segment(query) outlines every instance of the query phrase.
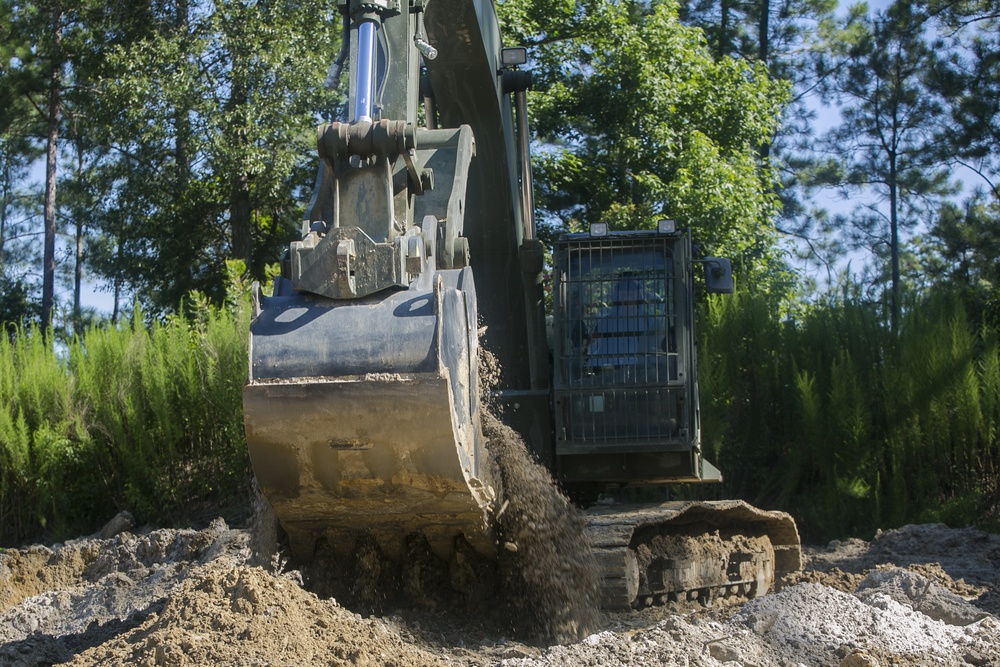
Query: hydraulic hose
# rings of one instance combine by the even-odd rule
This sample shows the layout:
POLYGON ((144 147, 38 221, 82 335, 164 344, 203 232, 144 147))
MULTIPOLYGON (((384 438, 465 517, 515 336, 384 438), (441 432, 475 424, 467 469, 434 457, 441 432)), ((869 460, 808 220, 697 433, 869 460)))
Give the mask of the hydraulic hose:
POLYGON ((343 18, 343 23, 340 49, 336 58, 329 68, 327 76, 324 82, 324 86, 327 90, 336 91, 339 86, 340 75, 344 64, 349 54, 349 37, 350 33, 349 22, 349 18, 345 15, 343 18))

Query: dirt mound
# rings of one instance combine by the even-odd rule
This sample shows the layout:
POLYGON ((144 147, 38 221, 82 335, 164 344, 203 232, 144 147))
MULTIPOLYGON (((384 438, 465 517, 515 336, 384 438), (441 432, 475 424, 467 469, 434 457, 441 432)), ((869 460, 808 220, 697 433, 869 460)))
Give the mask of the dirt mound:
POLYGON ((960 596, 917 572, 896 568, 886 570, 877 570, 871 573, 861 581, 856 590, 860 598, 865 601, 874 600, 875 596, 886 596, 901 604, 906 605, 930 618, 951 625, 966 626, 990 615, 980 610, 960 596))
POLYGON ((775 589, 781 590, 790 586, 803 583, 811 583, 818 584, 848 593, 855 591, 858 585, 863 580, 864 575, 860 573, 845 572, 834 566, 829 570, 805 570, 784 576, 775 589))
POLYGON ((949 665, 953 666, 997 664, 1000 657, 1000 625, 991 617, 964 628, 937 622, 884 596, 864 602, 859 597, 814 584, 801 584, 748 603, 730 620, 722 623, 705 612, 663 619, 650 626, 602 632, 573 645, 553 647, 536 656, 502 662, 506 667, 525 667, 585 664, 618 667, 629 665, 686 665, 699 666, 740 665, 774 666, 795 665, 949 665))
POLYGON ((873 569, 880 564, 887 563, 902 567, 936 563, 954 579, 962 578, 975 583, 986 583, 995 581, 1000 570, 1000 536, 972 528, 953 529, 941 524, 906 525, 898 529, 877 532, 870 544, 858 539, 831 542, 826 548, 807 550, 812 569, 824 570, 837 567, 845 571, 856 572, 873 569))
POLYGON ((733 618, 734 624, 741 624, 767 643, 769 651, 775 658, 813 664, 829 664, 839 652, 845 655, 859 648, 875 655, 892 656, 892 664, 962 664, 966 655, 990 656, 990 661, 1000 659, 1000 625, 993 619, 963 628, 936 621, 881 592, 873 591, 865 595, 852 595, 815 584, 799 584, 776 594, 748 602, 733 618))
POLYGON ((74 585, 94 557, 86 548, 67 549, 56 552, 46 547, 40 545, 17 551, 6 551, 0 554, 0 614, 14 606, 19 604, 26 598, 51 590, 55 590, 74 585))
POLYGON ((156 610, 161 600, 200 563, 246 556, 247 531, 229 529, 223 520, 218 519, 206 530, 156 530, 140 536, 125 532, 109 539, 87 538, 49 548, 36 546, 25 550, 4 552, 0 557, 0 590, 8 591, 8 599, 17 602, 7 607, 0 617, 0 665, 27 665, 62 662, 78 652, 103 643, 123 631, 135 626, 156 610))
POLYGON ((206 530, 157 530, 141 536, 124 533, 108 540, 86 539, 48 549, 41 546, 2 554, 5 582, 27 582, 34 578, 43 583, 4 587, 8 599, 22 598, 0 615, 0 664, 13 666, 64 663, 79 665, 133 664, 146 665, 256 665, 273 664, 436 665, 442 662, 431 653, 407 644, 378 620, 367 620, 339 606, 334 599, 321 600, 301 587, 296 571, 280 576, 250 565, 249 531, 230 529, 219 519, 206 530))
POLYGON ((972 528, 953 529, 941 524, 906 525, 898 529, 878 532, 870 544, 858 539, 831 542, 824 548, 806 548, 811 576, 825 585, 834 585, 827 575, 839 577, 858 575, 858 581, 871 572, 889 567, 902 567, 928 578, 949 591, 976 604, 977 608, 995 615, 1000 613, 1000 536, 972 528))
POLYGON ((81 653, 69 664, 80 665, 114 664, 161 665, 266 665, 279 660, 282 664, 377 665, 382 666, 437 665, 445 663, 430 653, 408 644, 377 620, 366 620, 340 607, 332 600, 321 600, 300 588, 294 579, 272 576, 261 568, 241 566, 231 569, 226 563, 215 563, 189 576, 167 598, 159 612, 151 615, 144 623, 109 642, 81 653))

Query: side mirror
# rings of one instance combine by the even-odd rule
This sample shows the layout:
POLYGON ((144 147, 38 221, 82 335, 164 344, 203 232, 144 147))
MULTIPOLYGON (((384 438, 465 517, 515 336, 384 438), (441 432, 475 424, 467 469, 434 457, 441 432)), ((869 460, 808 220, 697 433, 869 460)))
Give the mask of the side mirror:
POLYGON ((707 257, 702 260, 705 270, 705 279, 706 289, 708 293, 719 294, 732 294, 734 291, 734 283, 731 264, 730 260, 726 258, 719 258, 707 257))

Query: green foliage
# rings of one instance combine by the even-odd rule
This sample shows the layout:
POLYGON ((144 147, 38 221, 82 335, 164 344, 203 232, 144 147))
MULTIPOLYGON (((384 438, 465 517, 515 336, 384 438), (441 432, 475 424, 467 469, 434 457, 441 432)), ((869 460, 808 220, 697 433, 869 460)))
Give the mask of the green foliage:
POLYGON ((33 303, 29 289, 24 280, 12 280, 0 275, 0 331, 10 337, 15 336, 18 329, 29 326, 31 322, 37 321, 38 305, 33 303))
POLYGON ((774 251, 774 221, 778 208, 772 167, 759 159, 758 148, 775 133, 788 92, 786 85, 769 79, 766 65, 727 58, 714 60, 700 30, 681 26, 675 2, 612 2, 601 0, 561 3, 527 0, 498 5, 509 35, 532 50, 535 87, 530 99, 532 120, 540 150, 535 151, 536 199, 544 223, 571 230, 601 220, 617 228, 651 228, 660 217, 673 217, 681 227, 690 227, 705 251, 733 256, 745 277, 758 281, 781 264, 774 251))
POLYGON ((845 63, 827 90, 840 106, 841 123, 826 134, 822 144, 834 162, 812 171, 812 184, 836 187, 858 199, 848 214, 835 217, 834 226, 847 236, 849 248, 869 251, 885 267, 880 273, 878 283, 889 282, 894 324, 898 319, 902 304, 901 254, 907 237, 919 224, 929 222, 941 198, 955 193, 950 174, 936 150, 938 119, 944 110, 944 103, 929 82, 940 40, 934 37, 923 15, 901 1, 874 16, 851 15, 857 32, 845 58, 845 63))
POLYGON ((920 238, 919 253, 925 279, 932 283, 948 283, 961 292, 972 313, 980 316, 993 326, 1000 326, 1000 266, 996 261, 1000 248, 1000 202, 979 193, 964 202, 962 206, 947 203, 939 209, 937 222, 926 235, 920 238))
POLYGON ((979 327, 953 291, 941 291, 910 299, 897 334, 887 325, 888 317, 879 306, 847 294, 813 306, 794 319, 780 319, 770 297, 751 294, 710 300, 703 318, 699 364, 705 444, 727 477, 720 495, 744 497, 762 505, 788 509, 799 519, 805 537, 814 540, 870 535, 876 530, 915 521, 938 520, 961 526, 972 523, 995 528, 1000 521, 997 515, 1000 411, 1000 337, 995 329, 979 327))
POLYGON ((992 192, 994 200, 1000 199, 1000 190, 996 183, 996 176, 1000 171, 1000 81, 1000 6, 996 0, 905 0, 915 5, 915 11, 933 17, 940 33, 949 39, 948 46, 937 53, 931 81, 932 88, 947 100, 950 118, 940 127, 941 140, 938 153, 945 159, 960 164, 981 177, 978 183, 986 185, 992 192))
MULTIPOLYGON (((32 273, 37 264, 37 242, 33 242, 33 201, 37 196, 24 182, 30 163, 38 157, 27 136, 29 130, 20 115, 8 106, 0 111, 0 324, 9 334, 11 327, 26 326, 40 316, 32 273)), ((0 98, 10 96, 2 78, 0 78, 0 98)), ((23 106, 23 100, 21 104, 12 103, 11 107, 23 106)))
POLYGON ((44 534, 56 538, 93 530, 121 508, 129 508, 143 521, 167 523, 206 504, 238 498, 249 470, 242 427, 241 388, 246 376, 249 305, 242 296, 223 309, 215 308, 202 301, 189 318, 147 321, 137 306, 128 321, 118 327, 91 329, 57 355, 35 330, 22 332, 11 341, 0 340, 0 511, 0 543, 9 544, 44 534))
MULTIPOLYGON (((9 221, 13 206, 6 192, 25 189, 27 170, 8 174, 4 159, 11 150, 18 165, 28 165, 35 159, 42 137, 50 137, 50 155, 59 162, 54 204, 47 198, 43 313, 61 306, 53 281, 61 278, 79 294, 79 284, 72 281, 73 270, 79 267, 85 282, 103 282, 115 294, 115 321, 122 293, 137 296, 149 312, 173 312, 187 293, 197 289, 219 304, 224 297, 225 259, 241 258, 257 276, 295 233, 315 170, 315 123, 330 114, 337 100, 322 88, 323 75, 338 46, 340 18, 336 3, 197 1, 180 0, 155 3, 0 1, 0 135, 0 265, 15 253, 9 221), (56 221, 81 239, 80 252, 66 254, 56 221), (68 255, 78 264, 67 271, 68 255), (72 177, 65 171, 72 157, 72 177)), ((0 267, 8 279, 23 275, 0 267)))
POLYGON ((158 312, 171 312, 191 290, 198 290, 219 304, 224 297, 225 259, 240 258, 258 276, 294 233, 313 178, 315 142, 313 129, 319 117, 328 114, 334 100, 321 87, 326 66, 336 51, 340 20, 334 3, 175 3, 155 8, 154 15, 105 52, 90 109, 99 145, 112 150, 101 159, 97 177, 107 198, 98 218, 101 233, 92 246, 92 268, 108 279, 130 286, 141 298, 145 307, 158 312))

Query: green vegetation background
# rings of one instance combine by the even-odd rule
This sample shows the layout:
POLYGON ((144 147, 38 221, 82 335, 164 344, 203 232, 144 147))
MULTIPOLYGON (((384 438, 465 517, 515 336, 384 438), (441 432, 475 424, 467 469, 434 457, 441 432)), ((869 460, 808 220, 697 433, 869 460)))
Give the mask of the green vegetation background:
POLYGON ((35 330, 0 339, 0 548, 31 540, 56 540, 91 533, 122 509, 132 510, 140 522, 164 525, 189 521, 203 513, 218 516, 247 503, 249 464, 243 432, 241 388, 247 377, 249 305, 245 298, 219 308, 197 299, 188 304, 188 316, 148 321, 139 308, 119 327, 93 328, 58 351, 35 330))
MULTIPOLYGON (((896 334, 879 306, 846 296, 804 308, 794 317, 781 313, 775 298, 747 293, 709 300, 701 312, 699 364, 704 442, 707 454, 727 475, 723 485, 700 489, 711 496, 744 498, 763 507, 791 511, 808 541, 870 535, 876 530, 924 520, 997 529, 1000 404, 1000 346, 995 327, 984 326, 955 293, 938 291, 910 299, 896 334)), ((249 306, 245 288, 233 280, 228 304, 218 308, 196 297, 188 301, 185 317, 146 321, 140 310, 118 328, 94 328, 56 352, 33 330, 0 340, 0 547, 38 539, 60 539, 92 532, 121 509, 131 509, 141 523, 164 525, 245 506, 250 470, 243 433, 240 391, 246 377, 249 306)))

